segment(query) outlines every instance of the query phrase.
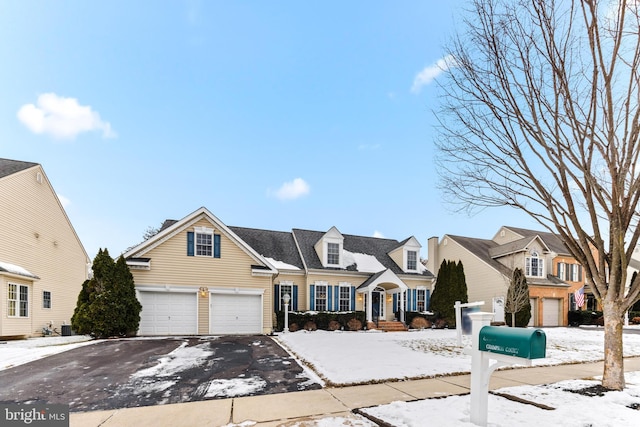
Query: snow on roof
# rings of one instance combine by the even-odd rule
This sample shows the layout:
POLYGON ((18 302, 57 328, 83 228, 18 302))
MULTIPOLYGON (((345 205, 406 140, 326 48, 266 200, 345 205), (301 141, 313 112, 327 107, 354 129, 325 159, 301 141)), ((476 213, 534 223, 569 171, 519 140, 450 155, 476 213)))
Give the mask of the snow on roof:
POLYGON ((279 270, 283 269, 294 270, 300 270, 298 267, 281 261, 279 261, 269 257, 265 257, 266 260, 274 267, 279 270))
POLYGON ((4 262, 0 262, 0 270, 3 270, 9 273, 15 274, 28 277, 34 278, 38 278, 39 277, 34 274, 33 274, 24 268, 16 265, 4 262))
POLYGON ((355 264, 357 265, 357 271, 364 272, 372 273, 376 273, 387 269, 382 263, 381 264, 375 256, 367 254, 357 253, 353 253, 343 249, 345 266, 349 266, 355 264))

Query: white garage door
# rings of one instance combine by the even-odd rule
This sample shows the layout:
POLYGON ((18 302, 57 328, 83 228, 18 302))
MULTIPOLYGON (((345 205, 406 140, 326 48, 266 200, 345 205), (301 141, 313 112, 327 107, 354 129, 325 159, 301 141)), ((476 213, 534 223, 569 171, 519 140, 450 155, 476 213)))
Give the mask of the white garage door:
POLYGON ((138 335, 190 335, 197 334, 197 293, 155 292, 140 292, 142 308, 140 325, 138 335))
POLYGON ((211 294, 211 334, 262 334, 262 317, 263 313, 262 304, 262 295, 230 294, 211 294))
POLYGON ((545 298, 543 302, 543 326, 560 326, 560 299, 545 298))

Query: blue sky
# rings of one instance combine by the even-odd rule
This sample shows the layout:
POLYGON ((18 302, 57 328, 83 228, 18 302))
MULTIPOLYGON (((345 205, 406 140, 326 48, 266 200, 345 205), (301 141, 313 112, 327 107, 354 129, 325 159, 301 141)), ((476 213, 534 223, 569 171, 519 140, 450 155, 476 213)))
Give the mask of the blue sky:
POLYGON ((460 21, 462 0, 441 2, 409 1, 269 1, 120 1, 98 2, 0 1, 0 157, 41 163, 50 179, 90 257, 105 246, 113 256, 139 241, 148 226, 158 226, 165 218, 180 219, 204 205, 227 225, 282 230, 301 228, 324 231, 335 225, 342 233, 403 239, 414 235, 423 245, 422 257, 426 257, 426 238, 447 233, 490 239, 502 224, 539 229, 531 219, 512 209, 493 209, 472 217, 452 212, 437 188, 433 143, 435 136, 433 109, 438 108, 437 63, 443 60, 443 45, 460 21))

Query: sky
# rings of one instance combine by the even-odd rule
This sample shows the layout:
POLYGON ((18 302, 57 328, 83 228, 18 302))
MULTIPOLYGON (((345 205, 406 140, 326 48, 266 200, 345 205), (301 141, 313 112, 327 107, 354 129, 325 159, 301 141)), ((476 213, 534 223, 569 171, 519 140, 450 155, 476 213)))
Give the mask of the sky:
POLYGON ((115 257, 141 240, 148 227, 158 227, 166 219, 181 219, 204 205, 226 225, 284 231, 297 228, 326 231, 335 226, 343 233, 401 240, 414 235, 423 245, 421 256, 425 258, 427 238, 449 234, 491 239, 501 225, 540 229, 532 219, 511 208, 491 209, 470 217, 443 201, 434 160, 435 116, 439 103, 437 83, 446 59, 443 47, 461 21, 463 1, 314 1, 164 1, 52 2, 48 1, 0 1, 0 157, 42 164, 90 258, 104 247, 115 257))

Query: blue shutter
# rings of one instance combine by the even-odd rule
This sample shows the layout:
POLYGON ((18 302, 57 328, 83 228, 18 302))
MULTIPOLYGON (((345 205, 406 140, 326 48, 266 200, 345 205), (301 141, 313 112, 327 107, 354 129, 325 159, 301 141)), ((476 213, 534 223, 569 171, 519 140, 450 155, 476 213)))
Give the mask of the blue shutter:
POLYGON ((218 234, 214 234, 214 249, 213 247, 214 253, 214 258, 220 258, 221 252, 220 253, 221 236, 218 234))
POLYGON ((412 291, 412 310, 415 311, 417 310, 417 291, 418 290, 414 289, 412 291))
POLYGON ((293 285, 292 288, 292 296, 291 307, 292 311, 298 311, 298 285, 293 285))
POLYGON ((430 290, 426 289, 428 290, 425 290, 425 310, 429 310, 430 302, 430 290))
POLYGON ((340 302, 340 288, 337 284, 334 288, 334 294, 335 302, 334 311, 339 311, 340 309, 340 305, 339 300, 340 302))
POLYGON ((194 256, 194 232, 187 232, 187 256, 194 256))
POLYGON ((274 299, 273 297, 274 303, 274 311, 279 311, 279 292, 280 288, 278 284, 274 285, 274 299))
POLYGON ((329 285, 327 285, 327 293, 326 297, 327 305, 326 303, 327 309, 327 311, 332 311, 333 309, 333 297, 332 299, 333 291, 333 287, 329 285))
POLYGON ((393 294, 393 306, 392 311, 395 313, 399 311, 398 306, 398 294, 393 294))
POLYGON ((309 296, 310 294, 309 301, 310 299, 309 309, 311 310, 315 310, 315 285, 310 285, 310 289, 309 296))
POLYGON ((355 286, 351 286, 351 302, 350 307, 351 311, 355 311, 356 294, 355 289, 356 289, 355 286))
POLYGON ((405 311, 411 311, 411 291, 412 290, 408 289, 405 291, 406 295, 406 302, 405 311))

